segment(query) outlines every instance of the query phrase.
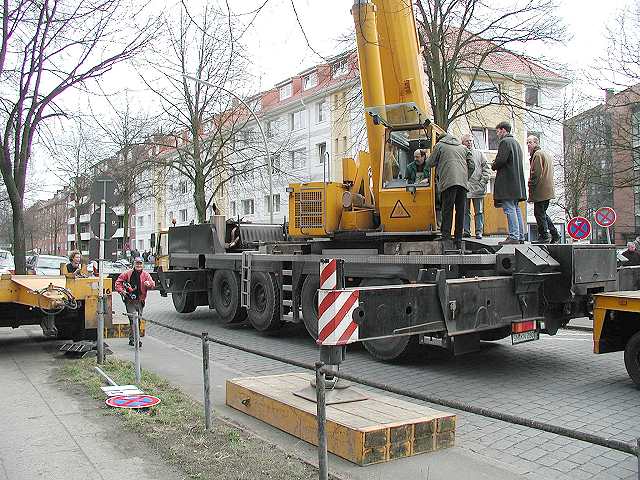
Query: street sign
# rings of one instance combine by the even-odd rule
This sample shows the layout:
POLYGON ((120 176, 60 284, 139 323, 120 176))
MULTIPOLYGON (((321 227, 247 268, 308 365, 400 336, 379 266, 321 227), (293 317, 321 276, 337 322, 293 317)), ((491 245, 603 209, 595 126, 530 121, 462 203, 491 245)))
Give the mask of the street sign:
POLYGON ((107 205, 115 205, 115 192, 116 182, 112 177, 104 175, 96 178, 91 185, 91 199, 94 203, 99 205, 103 199, 105 200, 107 205))
MULTIPOLYGON (((104 245, 105 249, 104 258, 106 260, 116 260, 117 243, 116 239, 105 240, 104 245)), ((100 253, 99 247, 99 243, 98 238, 94 237, 89 240, 89 259, 95 260, 99 259, 100 253)))
POLYGON ((600 226, 604 228, 609 228, 615 223, 617 219, 617 215, 614 209, 610 207, 600 207, 595 213, 595 222, 600 226))
POLYGON ((108 398, 105 402, 108 406, 121 408, 132 409, 148 408, 159 404, 161 400, 157 397, 149 395, 128 395, 126 396, 116 396, 108 398))
POLYGON ((142 395, 145 393, 136 386, 134 385, 124 385, 122 386, 107 386, 101 387, 102 391, 109 397, 120 396, 142 395))
MULTIPOLYGON (((105 240, 110 239, 115 233, 118 228, 118 217, 115 213, 111 208, 107 207, 105 210, 105 240)), ((91 216, 90 221, 90 226, 91 230, 96 237, 99 237, 100 231, 100 209, 96 209, 91 216)))
POLYGON ((591 224, 586 218, 578 216, 571 219, 570 220, 567 225, 567 231, 570 237, 575 240, 585 240, 590 236, 591 232, 591 224))

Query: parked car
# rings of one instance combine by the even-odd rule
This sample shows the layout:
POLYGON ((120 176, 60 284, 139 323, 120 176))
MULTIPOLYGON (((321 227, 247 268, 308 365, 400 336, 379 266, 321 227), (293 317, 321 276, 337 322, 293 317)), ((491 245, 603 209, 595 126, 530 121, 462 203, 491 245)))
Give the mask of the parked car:
POLYGON ((15 272, 15 267, 13 257, 7 258, 0 255, 0 274, 14 274, 15 272))
POLYGON ((27 271, 29 274, 42 275, 60 275, 60 263, 68 263, 67 257, 47 255, 39 255, 31 258, 27 266, 27 271))

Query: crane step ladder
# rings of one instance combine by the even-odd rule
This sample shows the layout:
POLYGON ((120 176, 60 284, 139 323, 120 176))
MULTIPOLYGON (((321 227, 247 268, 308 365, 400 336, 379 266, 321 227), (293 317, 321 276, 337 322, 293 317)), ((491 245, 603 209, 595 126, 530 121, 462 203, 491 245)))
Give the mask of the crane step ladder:
POLYGON ((250 302, 252 259, 252 251, 243 251, 241 259, 241 306, 250 309, 250 302))
POLYGON ((280 282, 281 286, 281 319, 286 320, 295 321, 297 316, 298 315, 294 315, 294 309, 298 308, 293 297, 293 279, 292 262, 284 262, 281 272, 280 282))

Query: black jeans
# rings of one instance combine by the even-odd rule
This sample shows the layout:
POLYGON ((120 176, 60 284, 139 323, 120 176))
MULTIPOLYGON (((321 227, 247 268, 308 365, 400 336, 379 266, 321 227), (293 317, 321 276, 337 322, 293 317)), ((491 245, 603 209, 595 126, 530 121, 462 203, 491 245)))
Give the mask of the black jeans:
POLYGON ((446 189, 441 193, 442 197, 442 226, 441 231, 444 239, 451 239, 451 230, 453 218, 453 211, 455 206, 455 230, 454 237, 456 241, 461 241, 463 234, 467 190, 461 186, 456 185, 446 189))
POLYGON ((538 240, 551 237, 554 238, 559 238, 559 234, 552 221, 546 212, 549 206, 550 200, 547 200, 539 202, 534 202, 534 215, 536 220, 538 232, 538 240))

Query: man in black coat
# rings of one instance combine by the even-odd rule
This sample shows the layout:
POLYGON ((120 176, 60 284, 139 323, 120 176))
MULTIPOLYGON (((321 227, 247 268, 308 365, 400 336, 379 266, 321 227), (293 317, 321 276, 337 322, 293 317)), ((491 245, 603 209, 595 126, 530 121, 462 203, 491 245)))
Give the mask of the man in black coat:
POLYGON ((496 204, 502 207, 507 217, 509 235, 501 244, 518 244, 524 242, 526 230, 518 203, 527 199, 523 162, 523 150, 511 133, 511 125, 507 122, 500 122, 496 127, 496 134, 500 140, 496 157, 491 168, 497 172, 494 187, 494 200, 496 204))

